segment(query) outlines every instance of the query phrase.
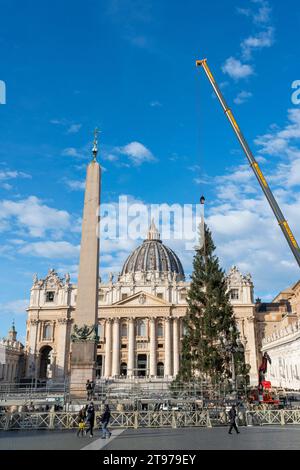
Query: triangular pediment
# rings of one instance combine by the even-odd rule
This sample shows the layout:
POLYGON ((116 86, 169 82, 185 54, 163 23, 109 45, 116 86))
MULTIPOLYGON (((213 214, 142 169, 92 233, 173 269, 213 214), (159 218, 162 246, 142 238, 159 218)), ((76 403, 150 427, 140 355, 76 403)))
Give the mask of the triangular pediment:
POLYGON ((128 297, 124 299, 114 303, 113 306, 118 306, 118 305, 127 307, 136 306, 142 306, 140 307, 149 306, 171 306, 171 304, 162 299, 157 297, 153 295, 146 292, 140 291, 139 292, 128 297))

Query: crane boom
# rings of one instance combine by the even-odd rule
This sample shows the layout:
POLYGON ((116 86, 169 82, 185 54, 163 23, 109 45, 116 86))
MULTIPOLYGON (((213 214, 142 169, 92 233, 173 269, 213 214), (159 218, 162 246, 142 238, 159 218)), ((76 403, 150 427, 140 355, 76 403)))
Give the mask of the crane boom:
POLYGON ((250 149, 248 144, 243 135, 235 119, 231 110, 228 106, 217 84, 207 63, 207 59, 205 59, 196 61, 196 66, 202 66, 225 113, 236 135, 254 173, 265 195, 282 231, 297 262, 300 268, 300 248, 275 198, 259 166, 250 149))

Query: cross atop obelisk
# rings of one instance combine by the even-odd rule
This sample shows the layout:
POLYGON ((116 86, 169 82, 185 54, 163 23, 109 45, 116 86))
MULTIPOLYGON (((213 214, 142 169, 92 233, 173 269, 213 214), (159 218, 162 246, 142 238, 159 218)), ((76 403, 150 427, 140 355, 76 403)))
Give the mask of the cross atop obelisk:
POLYGON ((71 361, 71 391, 72 395, 83 396, 85 393, 85 388, 86 380, 95 380, 95 372, 98 336, 97 332, 98 326, 98 290, 99 268, 99 218, 101 175, 101 169, 99 164, 96 159, 98 151, 98 129, 95 129, 93 147, 92 151, 93 157, 92 161, 88 164, 87 169, 84 203, 78 279, 76 308, 73 317, 73 327, 71 337, 72 344, 71 361))
POLYGON ((98 128, 96 127, 94 131, 94 139, 92 152, 93 154, 93 161, 96 161, 98 152, 98 135, 100 132, 98 128))

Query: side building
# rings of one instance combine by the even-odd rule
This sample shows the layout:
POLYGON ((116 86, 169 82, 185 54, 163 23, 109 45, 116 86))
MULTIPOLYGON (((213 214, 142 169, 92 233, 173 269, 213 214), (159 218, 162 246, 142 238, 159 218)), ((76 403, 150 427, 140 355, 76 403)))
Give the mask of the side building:
POLYGON ((21 342, 17 340, 17 332, 13 323, 11 328, 8 333, 7 337, 0 339, 0 384, 7 383, 18 383, 24 374, 24 346, 21 342))
POLYGON ((259 326, 258 331, 265 331, 258 339, 258 345, 262 353, 267 352, 271 359, 271 364, 268 369, 266 379, 271 381, 272 386, 292 390, 300 390, 300 281, 290 288, 280 292, 270 304, 264 304, 257 305, 257 313, 256 315, 259 326))

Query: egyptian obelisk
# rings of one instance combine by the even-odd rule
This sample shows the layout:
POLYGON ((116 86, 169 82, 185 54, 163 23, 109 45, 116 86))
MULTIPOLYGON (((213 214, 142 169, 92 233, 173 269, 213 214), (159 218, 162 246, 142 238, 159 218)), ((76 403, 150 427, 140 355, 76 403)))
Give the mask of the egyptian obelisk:
POLYGON ((98 303, 99 263, 99 217, 100 199, 101 169, 97 159, 98 148, 97 137, 98 131, 96 128, 93 149, 93 158, 87 168, 83 216, 78 279, 76 308, 73 321, 71 340, 71 372, 70 391, 72 395, 81 396, 85 394, 86 380, 95 380, 95 374, 97 347, 98 303))

